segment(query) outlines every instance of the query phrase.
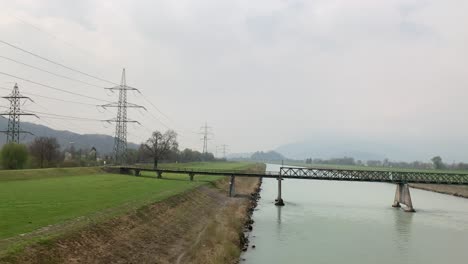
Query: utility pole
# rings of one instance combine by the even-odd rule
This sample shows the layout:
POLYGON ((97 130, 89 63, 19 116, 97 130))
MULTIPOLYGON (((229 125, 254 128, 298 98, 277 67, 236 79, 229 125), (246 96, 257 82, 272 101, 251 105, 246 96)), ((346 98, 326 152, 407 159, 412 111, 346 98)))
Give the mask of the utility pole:
POLYGON ((31 98, 21 95, 17 84, 15 84, 11 94, 8 96, 1 97, 10 101, 10 106, 8 112, 0 113, 1 116, 9 115, 8 123, 8 127, 6 131, 0 131, 1 132, 7 134, 7 143, 20 143, 20 134, 32 134, 31 132, 20 130, 20 116, 25 115, 35 116, 38 117, 38 116, 32 113, 28 113, 21 111, 20 107, 22 99, 33 101, 31 98))
POLYGON ((211 135, 212 135, 211 129, 212 128, 208 126, 206 122, 205 121, 205 125, 200 128, 201 132, 199 133, 202 135, 203 145, 203 149, 202 153, 205 154, 209 153, 208 152, 208 140, 210 140, 212 139, 208 137, 211 135))
POLYGON ((116 89, 119 93, 119 97, 118 102, 102 105, 103 108, 112 107, 117 107, 117 117, 114 119, 106 120, 107 122, 116 124, 114 142, 114 147, 113 152, 116 165, 117 164, 125 164, 127 161, 127 123, 140 123, 137 121, 131 120, 127 118, 127 108, 141 108, 146 110, 146 108, 142 106, 127 102, 127 91, 135 91, 139 92, 138 89, 126 85, 126 80, 125 67, 122 72, 121 83, 120 85, 110 88, 104 88, 114 92, 116 89))

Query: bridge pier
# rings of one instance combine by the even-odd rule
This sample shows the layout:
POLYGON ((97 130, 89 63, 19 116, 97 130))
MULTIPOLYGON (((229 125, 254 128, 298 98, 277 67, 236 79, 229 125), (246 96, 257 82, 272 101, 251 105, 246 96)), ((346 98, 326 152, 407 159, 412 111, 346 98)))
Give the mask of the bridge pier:
POLYGON ((119 171, 121 175, 122 174, 130 174, 130 170, 127 168, 120 167, 119 171))
POLYGON ((193 173, 189 173, 190 181, 193 181, 194 177, 195 174, 193 173))
POLYGON ((134 171, 134 176, 140 176, 141 175, 140 170, 136 169, 134 171))
POLYGON ((159 179, 163 178, 162 177, 162 172, 160 171, 156 171, 157 177, 159 179))
POLYGON ((277 178, 278 184, 278 196, 276 200, 275 198, 275 205, 278 206, 283 206, 285 205, 283 200, 282 197, 282 180, 283 180, 281 176, 281 175, 277 178))
POLYGON ((391 206, 397 208, 401 207, 400 203, 406 205, 406 208, 404 208, 404 211, 409 212, 415 212, 412 203, 409 187, 407 183, 398 183, 397 186, 393 205, 391 206))
POLYGON ((229 197, 231 197, 235 196, 235 177, 236 176, 232 175, 230 177, 229 193, 229 197))

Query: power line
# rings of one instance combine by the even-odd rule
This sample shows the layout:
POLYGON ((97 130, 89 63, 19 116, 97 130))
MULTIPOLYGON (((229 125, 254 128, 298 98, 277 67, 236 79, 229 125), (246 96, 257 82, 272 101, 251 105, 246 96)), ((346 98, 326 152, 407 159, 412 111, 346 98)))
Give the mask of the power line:
MULTIPOLYGON (((66 115, 62 115, 49 113, 38 111, 29 110, 28 112, 33 113, 39 114, 42 118, 43 116, 41 115, 46 115, 46 117, 49 116, 65 119, 71 119, 85 121, 97 121, 102 122, 107 120, 93 119, 94 118, 80 117, 66 115)), ((0 106, 2 108, 10 108, 5 106, 4 106, 0 106)), ((28 97, 19 97, 22 98, 30 98, 28 97)), ((8 97, 4 97, 2 98, 6 98, 8 97)))
MULTIPOLYGON (((45 122, 50 124, 47 120, 52 121, 50 120, 54 120, 54 123, 59 125, 64 130, 66 130, 71 131, 68 129, 72 128, 77 131, 84 128, 81 125, 83 121, 83 120, 76 119, 76 117, 67 117, 49 116, 41 114, 40 113, 41 120, 45 122), (75 126, 76 123, 73 123, 69 121, 77 121, 80 126, 75 126), (59 120, 65 123, 65 124, 58 123, 58 120, 59 122, 59 120)), ((110 136, 107 131, 103 133, 101 130, 99 133, 104 135, 108 135, 110 136)), ((94 121, 102 123, 104 121, 100 120, 96 120, 94 121)), ((94 131, 90 131, 86 133, 97 133, 94 131)), ((94 120, 90 120, 88 121, 92 121, 94 120)))
POLYGON ((58 74, 52 72, 35 66, 10 58, 0 55, 0 58, 11 61, 24 66, 43 72, 53 75, 57 77, 69 80, 87 85, 92 86, 99 88, 103 88, 105 87, 96 85, 83 81, 66 76, 58 74))
POLYGON ((172 119, 162 112, 155 104, 150 101, 141 93, 140 93, 145 101, 147 102, 157 111, 163 116, 169 120, 173 121, 172 120, 172 119))
POLYGON ((105 82, 113 84, 117 84, 116 83, 104 79, 87 73, 81 71, 67 66, 58 62, 49 59, 17 46, 8 42, 1 40, 0 39, 0 43, 2 43, 6 45, 38 58, 39 58, 48 62, 56 65, 69 70, 73 71, 92 78, 105 82))
POLYGON ((140 94, 142 95, 144 100, 150 104, 153 108, 168 120, 172 122, 176 128, 177 129, 174 129, 172 128, 162 121, 157 117, 150 111, 148 111, 153 118, 160 123, 167 129, 168 129, 179 130, 179 135, 183 137, 183 136, 184 135, 180 134, 180 130, 183 130, 184 132, 194 134, 199 134, 199 132, 190 131, 181 127, 177 127, 177 125, 174 121, 173 119, 163 112, 153 103, 147 99, 148 98, 144 96, 142 92, 140 94))
MULTIPOLYGON (((27 50, 2 40, 0 42, 11 47, 46 61, 67 69, 87 76, 98 80, 117 85, 116 83, 87 73, 81 71, 65 65, 51 60, 27 50)), ((62 78, 82 83, 88 85, 98 87, 102 87, 96 85, 66 76, 54 73, 19 61, 4 56, 0 56, 0 58, 6 59, 25 66, 62 78)), ((153 103, 144 96, 143 95, 143 99, 147 102, 162 115, 169 120, 173 120, 165 114, 153 103)), ((149 114, 168 129, 171 129, 167 125, 151 113, 149 114)), ((49 86, 45 86, 53 89, 55 89, 49 86)), ((90 98, 88 95, 84 97, 90 98)), ((29 80, 21 79, 30 82, 29 80)), ((39 83, 31 82, 33 83, 37 84, 39 83)), ((133 90, 138 90, 133 88, 133 90)), ((101 101, 106 101, 105 99, 101 101)), ((21 21, 21 19, 17 19, 21 21)), ((8 75, 12 77, 12 75, 8 75)))
MULTIPOLYGON (((37 54, 31 51, 26 50, 20 47, 0 39, 0 42, 6 45, 38 58, 66 69, 95 79, 101 81, 117 85, 116 83, 102 78, 94 75, 89 74, 74 68, 65 65, 37 54)), ((8 58, 4 56, 0 56, 1 58, 12 61, 19 64, 53 75, 62 78, 85 84, 97 87, 102 87, 93 84, 76 79, 66 76, 54 73, 50 71, 28 64, 19 61, 14 59, 8 58)), ((48 88, 83 97, 101 101, 109 102, 109 101, 91 97, 68 91, 47 85, 32 81, 6 73, 0 72, 1 74, 16 78, 32 83, 43 86, 48 88)), ((148 102, 153 107, 162 115, 168 119, 171 120, 167 115, 162 112, 159 108, 145 97, 143 96, 144 100, 148 102)), ((170 128, 160 120, 150 112, 150 115, 164 126, 167 128, 170 128)), ((126 90, 134 90, 138 91, 137 89, 134 88, 126 90)), ((108 108, 112 105, 107 105, 108 108)), ((41 31, 38 27, 37 29, 41 31)), ((131 105, 128 106, 131 107, 131 105)))
MULTIPOLYGON (((51 97, 46 96, 33 93, 27 92, 23 92, 23 94, 37 96, 35 97, 40 97, 52 100, 60 101, 64 102, 77 104, 89 106, 97 106, 94 104, 92 104, 75 101, 68 100, 51 97)), ((9 89, 4 87, 0 87, 0 89, 7 90, 11 90, 9 89)))
POLYGON ((87 121, 95 121, 102 122, 106 120, 101 120, 92 118, 80 117, 64 115, 61 115, 48 113, 36 111, 31 111, 29 112, 36 113, 42 115, 46 115, 54 117, 66 119, 72 120, 87 121))
POLYGON ((16 16, 12 15, 11 14, 12 17, 21 22, 24 24, 28 25, 38 31, 50 36, 51 37, 57 40, 59 40, 63 43, 89 56, 93 56, 93 54, 70 43, 66 41, 65 41, 56 35, 51 33, 32 23, 24 20, 16 16))
POLYGON ((166 129, 171 129, 170 127, 163 122, 158 118, 150 111, 147 112, 150 114, 151 118, 152 117, 158 122, 163 125, 166 129))
POLYGON ((85 95, 69 91, 59 88, 48 85, 47 85, 33 81, 20 77, 6 73, 2 72, 0 72, 0 74, 14 78, 15 78, 31 83, 42 86, 48 88, 60 91, 66 93, 71 94, 82 97, 99 101, 110 102, 112 101, 110 101, 98 98, 85 95))

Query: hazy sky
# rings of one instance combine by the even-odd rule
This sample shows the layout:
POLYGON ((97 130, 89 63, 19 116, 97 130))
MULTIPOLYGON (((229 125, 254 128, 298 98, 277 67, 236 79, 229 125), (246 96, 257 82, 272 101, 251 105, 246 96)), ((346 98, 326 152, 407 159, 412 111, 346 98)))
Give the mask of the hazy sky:
MULTIPOLYGON (((122 68, 127 68, 127 83, 142 90, 143 95, 157 106, 169 119, 156 112, 140 95, 129 93, 129 101, 146 105, 153 115, 180 133, 182 147, 201 148, 200 136, 195 133, 206 120, 213 129, 215 139, 209 143, 211 151, 215 145, 228 144, 232 153, 275 148, 281 144, 306 140, 316 137, 347 137, 385 142, 403 142, 401 148, 412 148, 408 143, 417 140, 437 147, 446 143, 455 148, 468 145, 468 17, 468 0, 325 0, 307 1, 267 0, 90 1, 38 0, 1 1, 0 18, 0 39, 58 62, 104 79, 119 82, 122 68)), ((0 71, 63 89, 110 100, 117 100, 117 95, 107 94, 103 89, 58 78, 0 58, 0 71)), ((114 118, 114 110, 102 111, 94 107, 54 101, 35 97, 36 104, 26 104, 25 109, 71 116, 103 119, 114 118)), ((0 55, 100 86, 112 85, 64 69, 26 54, 0 43, 0 55)), ((83 122, 43 118, 48 126, 85 133, 113 133, 114 126, 92 121, 83 122)), ((10 87, 17 81, 22 91, 95 104, 100 103, 55 91, 0 74, 0 87, 10 87)), ((148 130, 166 129, 148 113, 129 110, 129 116, 141 122, 146 128, 129 125, 130 141, 140 141, 149 135, 148 130)))

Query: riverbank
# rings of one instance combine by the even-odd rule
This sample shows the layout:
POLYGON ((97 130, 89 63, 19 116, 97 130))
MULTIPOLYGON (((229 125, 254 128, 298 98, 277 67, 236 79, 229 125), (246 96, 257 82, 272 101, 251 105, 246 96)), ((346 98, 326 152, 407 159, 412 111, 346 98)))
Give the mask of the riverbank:
POLYGON ((468 198, 468 186, 447 185, 426 184, 410 184, 411 187, 428 191, 431 191, 444 194, 447 194, 459 197, 468 198))
MULTIPOLYGON (((104 221, 90 224, 80 229, 27 247, 18 252, 11 254, 0 259, 0 263, 234 263, 238 261, 244 239, 244 223, 248 221, 248 216, 251 194, 258 186, 258 179, 248 178, 236 178, 236 198, 227 197, 228 183, 227 179, 223 179, 200 186, 182 193, 104 221)), ((264 170, 264 165, 258 165, 255 169, 264 170)))

